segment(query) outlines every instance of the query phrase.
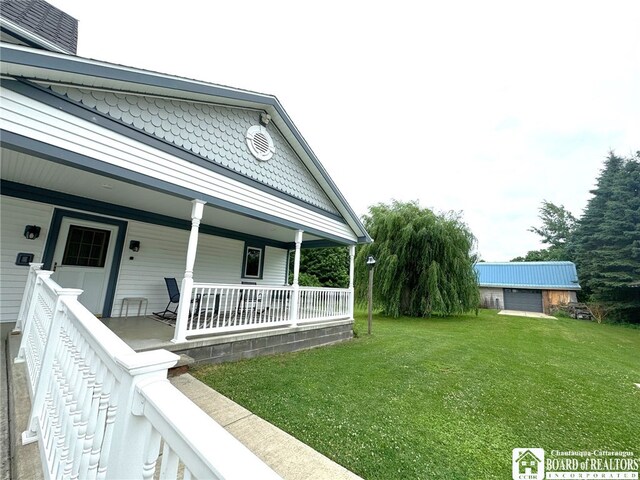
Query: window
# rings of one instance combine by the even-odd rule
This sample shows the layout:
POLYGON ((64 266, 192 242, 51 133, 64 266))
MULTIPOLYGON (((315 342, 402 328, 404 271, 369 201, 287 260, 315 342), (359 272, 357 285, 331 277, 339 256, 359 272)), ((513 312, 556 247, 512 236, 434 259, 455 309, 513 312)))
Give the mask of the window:
POLYGON ((62 261, 62 265, 75 266, 82 266, 104 268, 111 231, 72 225, 70 225, 62 261))
POLYGON ((246 245, 244 255, 242 277, 245 278, 262 278, 263 269, 264 247, 259 247, 246 245))

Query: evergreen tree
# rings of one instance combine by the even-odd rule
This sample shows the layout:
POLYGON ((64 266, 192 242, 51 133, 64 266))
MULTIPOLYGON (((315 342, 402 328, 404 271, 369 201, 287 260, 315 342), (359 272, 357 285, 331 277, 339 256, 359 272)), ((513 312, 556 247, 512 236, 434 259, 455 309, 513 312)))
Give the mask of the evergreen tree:
POLYGON ((476 309, 479 303, 479 290, 473 265, 476 259, 472 252, 475 242, 475 238, 457 214, 438 215, 427 209, 421 209, 416 202, 403 203, 395 201, 390 205, 378 204, 369 208, 369 215, 364 217, 364 225, 374 239, 374 243, 360 247, 357 253, 355 265, 356 275, 356 296, 360 302, 367 301, 368 271, 365 260, 372 254, 376 261, 373 297, 376 307, 382 308, 385 314, 396 317, 401 315, 414 316, 446 315, 457 314, 476 309))
POLYGON ((623 158, 611 153, 606 161, 583 216, 579 221, 570 249, 575 258, 581 285, 593 300, 606 306, 614 320, 640 322, 640 238, 640 151, 632 158, 623 158))

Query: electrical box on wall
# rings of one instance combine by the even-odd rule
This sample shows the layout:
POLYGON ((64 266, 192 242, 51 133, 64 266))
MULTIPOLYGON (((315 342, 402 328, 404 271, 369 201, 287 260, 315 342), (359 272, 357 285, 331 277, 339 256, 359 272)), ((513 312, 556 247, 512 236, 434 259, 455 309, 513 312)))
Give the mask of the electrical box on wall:
POLYGON ((34 258, 34 254, 30 253, 18 253, 16 260, 15 265, 22 266, 29 266, 29 264, 33 262, 34 258))

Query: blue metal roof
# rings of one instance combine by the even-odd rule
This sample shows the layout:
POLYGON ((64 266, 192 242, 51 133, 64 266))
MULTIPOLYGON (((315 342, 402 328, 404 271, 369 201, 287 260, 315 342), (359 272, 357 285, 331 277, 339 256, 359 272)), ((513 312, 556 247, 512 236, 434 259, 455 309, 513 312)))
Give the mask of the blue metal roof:
POLYGON ((475 268, 478 275, 479 286, 486 287, 527 288, 544 289, 580 290, 575 264, 567 261, 556 261, 552 262, 523 262, 491 263, 485 262, 476 264, 475 268))

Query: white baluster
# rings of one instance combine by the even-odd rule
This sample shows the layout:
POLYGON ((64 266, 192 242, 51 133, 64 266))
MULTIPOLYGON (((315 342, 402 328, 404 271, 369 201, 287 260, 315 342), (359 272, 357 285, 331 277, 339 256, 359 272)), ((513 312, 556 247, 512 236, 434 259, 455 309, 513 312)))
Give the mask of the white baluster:
POLYGON ((166 442, 165 442, 163 447, 163 451, 161 463, 161 468, 159 478, 161 480, 176 479, 178 474, 179 458, 166 442))
POLYGON ((156 350, 145 352, 134 353, 121 357, 116 357, 115 360, 122 370, 120 381, 118 404, 121 413, 116 417, 112 432, 113 438, 119 440, 112 443, 107 460, 107 473, 110 478, 124 479, 142 477, 143 471, 143 462, 148 450, 147 439, 140 434, 149 425, 147 420, 141 415, 142 405, 141 399, 137 391, 138 384, 162 380, 166 380, 167 370, 176 364, 180 357, 165 350, 156 350))
POLYGON ((45 397, 47 393, 46 385, 48 384, 49 376, 53 370, 55 355, 61 340, 61 331, 60 327, 66 314, 65 301, 77 301, 77 297, 82 293, 82 290, 76 289, 61 289, 58 290, 58 299, 55 306, 53 317, 49 331, 49 336, 42 360, 41 373, 38 377, 35 385, 31 412, 27 430, 23 433, 22 438, 23 445, 37 440, 37 418, 43 408, 45 397))
POLYGON ((25 311, 23 314, 22 329, 23 330, 21 344, 16 358, 13 363, 21 363, 25 361, 25 349, 28 343, 31 339, 33 328, 34 313, 38 305, 38 301, 37 300, 44 286, 43 285, 44 279, 49 278, 53 272, 40 270, 34 270, 35 278, 33 285, 31 296, 26 302, 25 311))

